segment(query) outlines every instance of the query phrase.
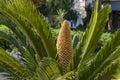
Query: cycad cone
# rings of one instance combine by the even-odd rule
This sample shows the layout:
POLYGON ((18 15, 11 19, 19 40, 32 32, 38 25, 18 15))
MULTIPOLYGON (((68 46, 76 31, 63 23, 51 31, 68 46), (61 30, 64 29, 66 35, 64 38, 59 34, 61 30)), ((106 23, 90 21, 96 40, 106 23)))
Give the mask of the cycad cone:
POLYGON ((59 60, 59 62, 62 67, 64 73, 66 73, 67 67, 70 62, 72 58, 72 51, 73 53, 72 46, 72 39, 70 31, 70 27, 68 22, 69 21, 65 20, 62 25, 58 36, 57 43, 57 53, 59 60))

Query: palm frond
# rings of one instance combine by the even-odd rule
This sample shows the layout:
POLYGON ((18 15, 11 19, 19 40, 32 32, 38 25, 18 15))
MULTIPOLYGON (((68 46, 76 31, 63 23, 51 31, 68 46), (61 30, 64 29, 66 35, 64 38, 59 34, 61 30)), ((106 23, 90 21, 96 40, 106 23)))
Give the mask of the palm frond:
POLYGON ((0 5, 1 3, 0 10, 4 15, 5 15, 9 17, 15 21, 20 27, 19 27, 25 34, 29 39, 36 52, 36 53, 40 55, 40 57, 47 56, 55 57, 56 53, 55 45, 54 41, 52 37, 50 28, 45 19, 35 8, 33 4, 32 4, 30 0, 29 2, 26 0, 13 0, 11 3, 11 0, 0 0, 0 5), (40 41, 37 41, 38 39, 36 41, 35 36, 37 36, 32 34, 35 32, 36 32, 40 39, 40 41), (39 45, 43 46, 44 50, 43 48, 44 53, 44 55, 39 48, 41 47, 39 45))
POLYGON ((120 63, 117 65, 119 68, 117 68, 117 69, 113 75, 112 76, 111 80, 120 80, 120 67, 120 63))
POLYGON ((97 80, 119 80, 120 78, 120 71, 119 73, 120 69, 120 59, 119 58, 110 63, 110 65, 108 65, 105 69, 101 71, 102 72, 98 74, 94 79, 97 80))
MULTIPOLYGON (((20 53, 22 64, 23 62, 25 67, 26 66, 30 72, 35 71, 35 67, 37 64, 37 62, 35 58, 34 52, 32 48, 29 44, 26 44, 27 41, 24 39, 24 35, 20 35, 19 36, 19 29, 16 29, 15 31, 14 28, 15 27, 17 26, 15 26, 13 27, 12 24, 7 26, 11 27, 10 30, 12 28, 13 29, 12 31, 14 30, 14 31, 15 34, 11 33, 8 33, 4 31, 0 30, 0 39, 3 39, 7 41, 11 44, 12 44, 17 48, 20 53)), ((6 24, 8 24, 7 22, 6 24)), ((21 34, 21 31, 20 33, 21 34)))
POLYGON ((44 60, 40 61, 39 66, 36 70, 34 77, 34 79, 33 80, 39 79, 40 80, 56 80, 56 78, 61 76, 61 74, 58 63, 53 59, 49 58, 44 58, 42 59, 44 60))
MULTIPOLYGON (((111 10, 110 11, 110 6, 108 5, 104 7, 98 14, 97 19, 96 17, 96 23, 94 27, 90 27, 90 29, 88 25, 88 28, 85 33, 85 37, 84 35, 82 45, 84 45, 82 48, 82 54, 81 59, 82 57, 81 62, 79 65, 83 65, 81 64, 85 62, 83 61, 88 61, 93 54, 96 48, 98 42, 103 31, 107 21, 108 21, 109 14, 111 10), (105 14, 104 16, 102 15, 105 14)), ((94 23, 95 19, 93 19, 93 23, 94 23)), ((93 26, 93 24, 92 24, 89 26, 93 26)), ((97 4, 96 5, 97 7, 97 4)))
POLYGON ((14 34, 7 34, 7 33, 0 30, 0 39, 3 39, 16 46, 19 50, 20 51, 23 53, 23 49, 21 45, 20 46, 20 41, 19 41, 13 36, 12 35, 14 34))
POLYGON ((81 49, 82 50, 82 54, 81 54, 81 60, 79 65, 82 65, 83 62, 83 63, 87 56, 87 60, 89 57, 88 57, 88 54, 90 56, 92 55, 94 49, 94 46, 92 50, 92 47, 91 47, 94 42, 98 40, 96 40, 97 38, 93 38, 97 36, 95 34, 97 34, 97 29, 99 29, 96 27, 96 24, 97 24, 97 19, 98 19, 98 0, 96 1, 96 4, 94 8, 94 10, 91 19, 89 23, 88 26, 87 26, 88 28, 86 29, 84 37, 84 36, 81 45, 83 45, 81 49), (93 26, 91 27, 91 26, 93 26), (93 41, 93 42, 92 42, 93 41), (84 45, 83 44, 84 44, 84 45))
POLYGON ((15 26, 18 26, 11 20, 7 17, 1 14, 0 15, 0 24, 3 24, 11 30, 12 30, 12 31, 14 34, 15 35, 21 40, 22 44, 22 45, 26 45, 26 39, 22 32, 18 29, 19 28, 15 26))
POLYGON ((31 54, 26 48, 24 48, 24 52, 21 57, 21 62, 27 69, 30 73, 34 73, 36 69, 36 68, 38 65, 38 63, 37 63, 35 55, 31 54))
POLYGON ((108 42, 104 44, 104 46, 102 48, 97 54, 93 60, 88 67, 88 69, 87 69, 83 72, 79 73, 80 75, 80 79, 85 78, 87 80, 88 79, 89 80, 93 80, 95 76, 98 76, 96 75, 102 71, 102 69, 104 69, 114 60, 120 57, 120 47, 119 49, 120 43, 120 39, 119 34, 120 36, 120 30, 118 30, 108 42))
POLYGON ((19 80, 27 78, 25 77, 27 76, 23 76, 26 75, 24 73, 22 74, 18 73, 18 72, 8 65, 2 62, 0 62, 0 71, 1 75, 2 75, 8 79, 9 80, 9 79, 12 80, 19 80))
POLYGON ((75 48, 75 52, 73 53, 75 53, 73 61, 74 64, 73 69, 76 69, 78 65, 80 66, 81 63, 82 66, 81 62, 82 63, 86 55, 89 51, 91 49, 88 49, 92 47, 88 46, 92 44, 91 41, 92 38, 94 34, 92 33, 95 32, 97 19, 98 13, 98 0, 97 1, 95 7, 94 6, 94 11, 93 11, 91 19, 88 25, 88 28, 87 28, 83 37, 82 41, 79 42, 77 46, 79 46, 75 48), (78 63, 80 62, 80 64, 78 63))
POLYGON ((74 56, 74 68, 73 66, 74 70, 77 66, 78 64, 79 69, 81 69, 80 67, 84 66, 84 63, 88 63, 86 62, 89 61, 93 55, 93 54, 95 50, 100 37, 104 29, 104 25, 105 26, 108 19, 108 14, 109 14, 111 10, 110 11, 110 6, 108 5, 104 7, 104 8, 99 11, 101 12, 98 12, 98 0, 96 2, 96 6, 95 4, 94 10, 91 17, 90 21, 86 30, 83 36, 83 38, 79 43, 74 51, 75 55, 74 56), (103 15, 104 13, 104 17, 103 15))
POLYGON ((78 80, 76 76, 75 78, 75 74, 72 70, 71 72, 69 72, 66 74, 57 78, 56 80, 78 80))
MULTIPOLYGON (((4 65, 4 64, 7 65, 8 67, 11 67, 12 70, 14 71, 14 73, 16 73, 16 74, 22 74, 23 77, 29 77, 30 78, 31 77, 31 74, 26 69, 23 65, 20 64, 15 58, 12 57, 2 49, 0 49, 0 61, 2 64, 1 65, 4 65), (5 63, 3 64, 3 63, 5 63)), ((8 69, 10 69, 8 68, 8 69)))

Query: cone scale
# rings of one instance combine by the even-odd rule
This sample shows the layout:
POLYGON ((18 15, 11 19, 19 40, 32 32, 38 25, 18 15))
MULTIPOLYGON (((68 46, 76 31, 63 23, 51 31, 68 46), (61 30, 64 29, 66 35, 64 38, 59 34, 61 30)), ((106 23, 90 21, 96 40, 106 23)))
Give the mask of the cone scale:
POLYGON ((69 64, 72 58, 72 51, 73 53, 72 46, 72 37, 70 32, 70 28, 69 24, 67 20, 65 20, 62 25, 58 36, 57 43, 57 53, 60 65, 61 65, 63 72, 64 73, 66 73, 68 64, 69 64))

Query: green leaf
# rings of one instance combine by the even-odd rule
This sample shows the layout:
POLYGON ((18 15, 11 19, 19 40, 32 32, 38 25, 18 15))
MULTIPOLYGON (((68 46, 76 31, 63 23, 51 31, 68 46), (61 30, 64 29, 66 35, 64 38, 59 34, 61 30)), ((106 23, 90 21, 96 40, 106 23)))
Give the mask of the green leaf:
POLYGON ((94 10, 91 17, 90 21, 84 34, 82 39, 78 44, 74 51, 74 55, 73 62, 74 66, 73 67, 75 70, 78 66, 80 70, 82 67, 82 66, 86 65, 83 63, 87 63, 87 61, 89 61, 93 55, 94 52, 97 46, 97 44, 102 33, 104 29, 104 25, 105 26, 108 19, 109 14, 111 10, 110 11, 110 6, 105 6, 98 14, 98 0, 96 2, 95 8, 94 6, 94 10))
POLYGON ((19 27, 24 33, 30 41, 33 47, 36 52, 36 53, 40 55, 40 57, 49 56, 55 58, 56 54, 56 50, 54 40, 53 40, 51 32, 50 27, 43 16, 36 10, 34 5, 30 2, 32 1, 22 0, 13 0, 12 2, 9 0, 3 0, 5 1, 0 0, 0 5, 1 3, 0 10, 1 12, 7 16, 14 20, 19 27), (42 52, 39 48, 40 48, 40 45, 43 46, 44 55, 42 52), (36 38, 40 38, 39 40, 41 41, 37 41, 38 39, 36 40, 36 38), (37 36, 33 34, 36 34, 40 37, 35 37, 37 36))
MULTIPOLYGON (((108 5, 106 6, 102 9, 101 10, 98 14, 98 16, 92 20, 92 23, 90 20, 90 25, 88 25, 88 29, 86 30, 85 35, 83 38, 83 42, 82 43, 83 47, 82 48, 82 58, 81 63, 85 61, 89 60, 89 59, 93 54, 97 46, 97 44, 101 35, 103 31, 107 21, 108 21, 109 14, 111 10, 110 11, 110 6, 108 5)), ((93 13, 93 15, 95 15, 97 14, 97 10, 96 13, 96 14, 93 13)), ((97 2, 96 1, 96 6, 98 6, 97 2)), ((80 63, 79 65, 81 65, 80 63)))
POLYGON ((78 46, 75 51, 74 53, 75 53, 74 57, 73 61, 74 60, 73 62, 75 66, 73 66, 74 70, 78 65, 79 64, 80 67, 81 62, 82 63, 86 56, 89 51, 89 48, 91 48, 90 45, 92 44, 91 41, 92 38, 94 34, 96 27, 97 18, 98 14, 98 2, 97 0, 95 7, 94 8, 94 12, 93 10, 92 16, 88 25, 88 27, 83 37, 83 38, 82 42, 78 42, 80 43, 76 46, 78 46), (81 61, 79 60, 81 59, 81 61), (81 58, 80 57, 81 55, 81 58), (79 63, 80 62, 80 64, 79 63))
MULTIPOLYGON (((120 80, 120 63, 117 65, 119 67, 116 69, 116 72, 112 75, 112 79, 111 80, 120 80)), ((120 61, 119 61, 120 62, 120 61)))
POLYGON ((71 71, 72 72, 69 72, 62 76, 57 78, 56 80, 78 80, 75 76, 75 72, 71 71))
POLYGON ((119 34, 120 36, 120 30, 118 30, 109 41, 105 43, 101 49, 97 54, 94 59, 93 59, 91 63, 89 63, 89 64, 85 69, 87 70, 82 71, 79 73, 80 77, 80 79, 85 78, 85 80, 93 80, 95 77, 96 76, 109 65, 110 65, 112 61, 120 57, 120 47, 119 49, 120 43, 120 39, 119 34))
POLYGON ((48 58, 43 58, 39 63, 39 65, 36 70, 34 77, 34 79, 33 80, 37 79, 42 80, 56 80, 56 78, 61 76, 61 75, 58 64, 54 59, 48 58))
POLYGON ((24 53, 22 55, 22 63, 26 66, 27 70, 31 73, 34 73, 36 69, 36 68, 38 65, 37 61, 36 60, 35 55, 31 54, 25 47, 24 49, 24 53))
POLYGON ((23 49, 20 44, 20 41, 17 40, 13 35, 14 34, 7 34, 7 33, 0 30, 0 39, 3 39, 9 42, 10 43, 15 45, 19 50, 19 51, 23 52, 23 49))
POLYGON ((5 64, 9 66, 7 67, 11 67, 14 71, 14 72, 20 74, 24 74, 21 76, 27 77, 31 77, 30 73, 26 70, 26 68, 19 63, 16 59, 12 57, 2 49, 0 47, 0 62, 4 63, 5 64))
POLYGON ((86 30, 83 34, 83 36, 79 42, 77 46, 74 50, 74 52, 73 61, 71 66, 71 70, 74 69, 76 70, 77 66, 78 68, 78 69, 82 70, 83 67, 87 65, 87 61, 88 63, 91 59, 97 46, 97 44, 102 33, 104 29, 104 25, 105 27, 107 20, 108 22, 109 13, 111 12, 110 7, 109 5, 106 6, 98 12, 98 1, 96 1, 96 6, 95 4, 94 10, 92 14, 91 18, 86 30))
POLYGON ((110 63, 110 65, 109 65, 104 69, 101 71, 102 72, 98 74, 95 78, 95 80, 119 80, 120 78, 120 59, 119 58, 110 63))
POLYGON ((12 30, 13 33, 21 40, 22 44, 22 45, 26 45, 26 39, 22 32, 17 28, 15 23, 7 17, 5 17, 5 16, 0 14, 0 24, 3 24, 11 30, 12 30))

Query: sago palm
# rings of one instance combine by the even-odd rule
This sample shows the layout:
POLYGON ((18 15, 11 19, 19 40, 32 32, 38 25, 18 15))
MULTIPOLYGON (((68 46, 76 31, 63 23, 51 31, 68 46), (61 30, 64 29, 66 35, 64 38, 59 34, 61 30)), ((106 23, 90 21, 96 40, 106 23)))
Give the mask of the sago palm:
POLYGON ((101 35, 104 30, 104 25, 105 27, 107 20, 108 22, 108 17, 111 10, 109 5, 107 5, 102 9, 98 12, 98 0, 96 0, 96 4, 89 23, 86 30, 81 37, 80 41, 78 43, 74 48, 74 51, 72 48, 72 43, 69 24, 66 20, 63 23, 58 37, 57 44, 58 45, 55 45, 55 41, 52 36, 51 29, 49 25, 46 21, 44 17, 37 11, 35 6, 33 5, 32 1, 24 0, 0 0, 0 11, 3 15, 0 15, 0 23, 6 25, 13 33, 9 34, 9 35, 2 31, 0 31, 0 38, 4 39, 8 41, 13 44, 18 49, 21 54, 21 58, 22 59, 18 60, 8 54, 5 50, 1 49, 0 50, 0 72, 6 72, 3 74, 9 78, 7 79, 14 80, 109 80, 113 79, 114 80, 118 80, 120 75, 120 65, 119 67, 120 61, 119 59, 120 55, 120 30, 117 30, 113 35, 111 39, 103 45, 99 51, 98 51, 95 56, 94 52, 97 46, 97 44, 101 35))

